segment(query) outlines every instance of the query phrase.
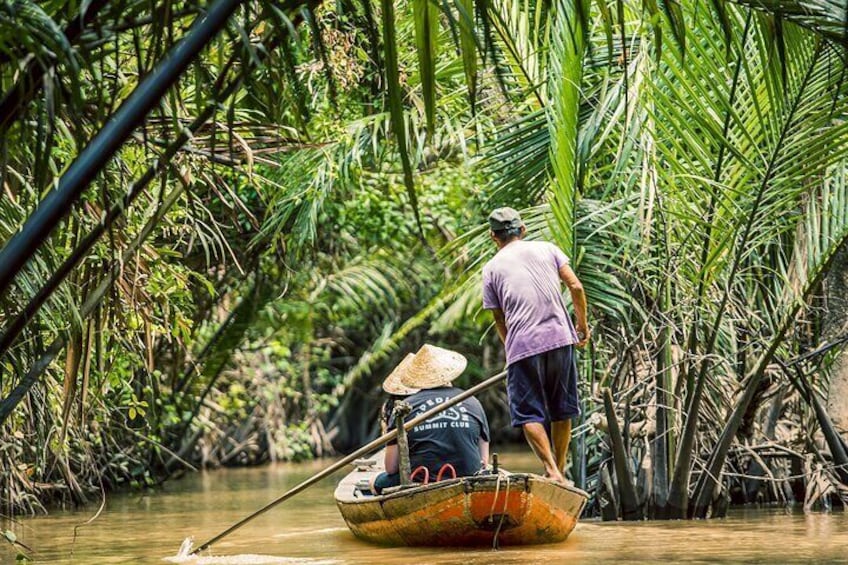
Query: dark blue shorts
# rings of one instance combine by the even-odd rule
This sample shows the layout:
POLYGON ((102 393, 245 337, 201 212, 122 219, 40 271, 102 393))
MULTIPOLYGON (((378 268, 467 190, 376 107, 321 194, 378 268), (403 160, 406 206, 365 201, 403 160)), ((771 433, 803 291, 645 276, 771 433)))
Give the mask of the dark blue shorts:
POLYGON ((516 361, 508 367, 507 389, 509 401, 511 422, 515 428, 531 422, 560 421, 567 420, 580 414, 577 384, 577 371, 572 344, 516 361))
POLYGON ((381 494, 384 489, 400 485, 401 482, 399 473, 395 473, 389 474, 384 471, 377 476, 374 482, 374 486, 375 494, 381 494))
MULTIPOLYGON (((375 494, 381 494, 384 489, 401 485, 400 474, 398 473, 394 473, 390 474, 384 471, 378 475, 374 481, 374 485, 375 494)), ((420 474, 415 477, 414 483, 422 482, 424 479, 424 474, 420 474)))

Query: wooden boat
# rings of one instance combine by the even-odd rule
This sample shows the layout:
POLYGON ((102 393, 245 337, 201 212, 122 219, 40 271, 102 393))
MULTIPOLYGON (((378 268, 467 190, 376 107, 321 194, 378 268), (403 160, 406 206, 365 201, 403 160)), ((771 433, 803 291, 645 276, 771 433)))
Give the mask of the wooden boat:
POLYGON ((563 542, 574 528, 588 498, 585 492, 577 488, 560 484, 535 474, 506 472, 502 470, 497 474, 455 478, 423 485, 419 484, 391 489, 378 496, 363 493, 360 486, 366 484, 382 470, 373 460, 355 462, 356 468, 340 482, 335 492, 336 503, 349 528, 358 537, 369 542, 385 545, 425 546, 430 545, 476 546, 540 544, 563 542))

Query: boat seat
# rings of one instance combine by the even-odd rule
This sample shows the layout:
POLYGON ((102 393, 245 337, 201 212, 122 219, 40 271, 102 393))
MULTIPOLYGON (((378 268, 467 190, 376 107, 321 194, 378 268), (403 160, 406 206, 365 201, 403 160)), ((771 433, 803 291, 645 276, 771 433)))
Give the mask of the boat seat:
POLYGON ((357 498, 370 497, 375 495, 371 489, 371 483, 370 479, 364 478, 357 481, 354 486, 354 497, 357 498))
MULTIPOLYGON (((371 491, 370 482, 366 480, 362 480, 357 482, 354 488, 354 497, 357 498, 377 496, 371 491)), ((390 494, 411 488, 423 486, 423 483, 412 483, 409 485, 403 486, 401 485, 384 488, 380 494, 383 495, 390 494)))
POLYGON ((377 463, 376 459, 371 459, 364 458, 360 459, 354 460, 353 465, 356 470, 361 471, 370 470, 374 468, 377 463))
POLYGON ((414 483, 406 486, 400 485, 389 487, 383 489, 381 494, 385 495, 386 494, 391 494, 403 490, 412 486, 422 486, 418 483, 414 483))
POLYGON ((389 487, 383 489, 381 494, 389 494, 397 492, 402 490, 406 490, 419 487, 436 484, 435 480, 434 482, 429 483, 413 482, 407 485, 400 485, 389 487))

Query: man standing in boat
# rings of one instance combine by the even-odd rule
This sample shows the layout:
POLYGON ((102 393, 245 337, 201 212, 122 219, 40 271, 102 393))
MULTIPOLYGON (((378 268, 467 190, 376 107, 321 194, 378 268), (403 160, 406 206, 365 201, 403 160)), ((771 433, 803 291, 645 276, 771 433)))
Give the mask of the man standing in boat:
POLYGON ((526 228, 517 211, 507 207, 494 210, 489 217, 490 235, 499 252, 483 267, 483 307, 492 311, 497 332, 505 346, 508 369, 507 388, 512 426, 523 428, 527 441, 544 466, 547 477, 562 483, 571 435, 571 419, 580 413, 577 386, 577 374, 573 346, 583 347, 591 337, 587 323, 587 303, 582 284, 569 265, 569 259, 556 245, 546 242, 523 241, 526 228), (570 291, 576 319, 576 328, 562 303, 561 285, 563 281, 570 291), (549 419, 551 423, 551 440, 548 436, 545 424, 549 419))
MULTIPOLYGON (((489 455, 489 427, 485 413, 477 398, 470 397, 412 428, 407 435, 412 476, 418 482, 432 482, 438 479, 473 475, 487 464, 489 455)), ((451 386, 452 381, 462 373, 467 363, 465 357, 456 352, 426 344, 414 355, 408 355, 385 381, 382 388, 394 396, 406 396, 404 400, 411 408, 407 421, 463 392, 460 388, 451 386)), ((385 453, 385 471, 377 476, 372 486, 372 491, 379 494, 384 488, 400 485, 400 455, 397 441, 393 440, 387 446, 385 453)), ((395 420, 391 417, 389 427, 395 428, 395 420)))

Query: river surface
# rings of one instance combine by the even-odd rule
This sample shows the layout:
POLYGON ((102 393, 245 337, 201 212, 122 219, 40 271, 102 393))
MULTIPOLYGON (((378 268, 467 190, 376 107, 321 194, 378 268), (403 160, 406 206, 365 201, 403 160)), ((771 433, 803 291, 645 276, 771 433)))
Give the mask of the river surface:
MULTIPOLYGON (((199 565, 216 563, 359 564, 403 565, 422 564, 453 564, 457 565, 551 563, 655 563, 659 561, 697 563, 786 563, 797 562, 848 563, 848 515, 843 513, 806 515, 779 509, 734 511, 728 519, 696 522, 680 521, 627 523, 606 523, 590 520, 581 521, 566 543, 546 546, 502 549, 379 548, 357 540, 345 526, 331 495, 341 472, 275 508, 214 545, 202 558, 174 559, 184 539, 191 536, 198 546, 328 464, 323 461, 304 464, 284 464, 248 469, 224 469, 190 475, 147 493, 110 495, 100 516, 90 524, 82 525, 96 513, 97 507, 71 512, 53 512, 49 516, 21 519, 11 525, 0 520, 1 529, 11 527, 21 541, 34 549, 34 563, 81 564, 143 563, 164 565, 172 561, 199 565)), ((536 470, 531 455, 509 454, 500 459, 512 470, 536 470)), ((14 553, 0 538, 0 563, 13 563, 14 553)))

